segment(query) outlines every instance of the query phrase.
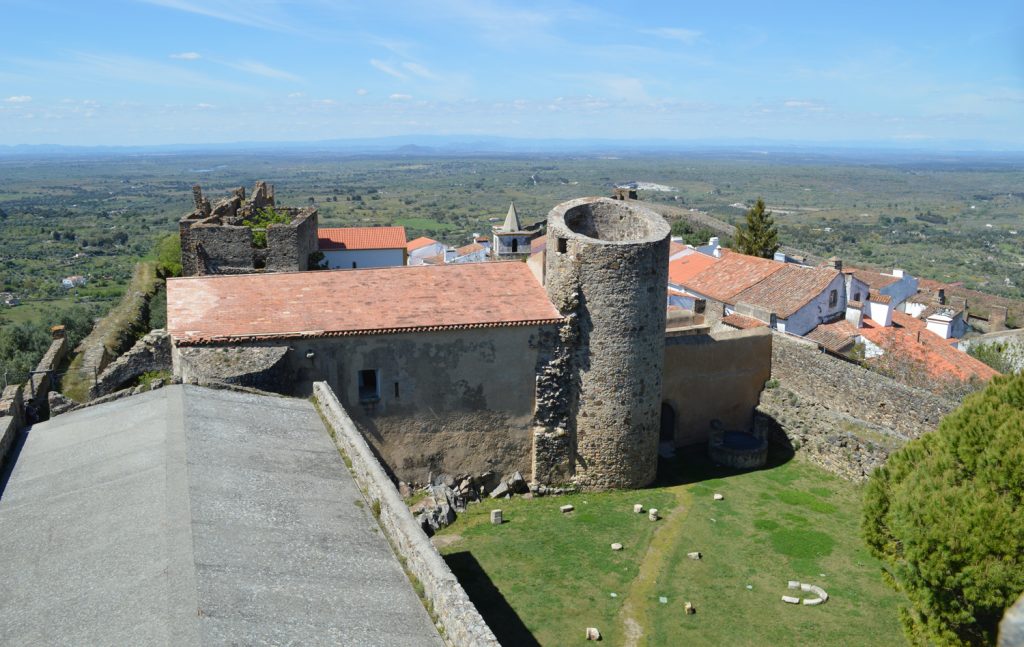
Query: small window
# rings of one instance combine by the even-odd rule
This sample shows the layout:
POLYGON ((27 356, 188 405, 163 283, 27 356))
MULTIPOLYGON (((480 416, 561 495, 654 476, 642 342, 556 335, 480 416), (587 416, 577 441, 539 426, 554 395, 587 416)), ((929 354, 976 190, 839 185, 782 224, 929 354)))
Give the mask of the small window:
POLYGON ((394 382, 394 396, 397 400, 400 397, 399 384, 398 382, 394 382))
POLYGON ((356 269, 357 268, 357 264, 354 260, 352 263, 352 269, 356 269))
POLYGON ((835 307, 838 302, 838 294, 837 290, 831 290, 829 296, 829 307, 835 307))
POLYGON ((358 373, 358 384, 359 398, 360 402, 368 402, 379 401, 380 397, 377 370, 373 369, 361 370, 358 373))
POLYGON ((861 302, 861 294, 860 292, 856 292, 854 296, 854 300, 859 302, 860 300, 861 302))
POLYGON ((567 252, 567 239, 561 237, 557 239, 557 249, 558 253, 563 253, 563 254, 567 252))
POLYGON ((513 238, 511 246, 511 250, 513 254, 518 252, 518 240, 515 238, 513 238))

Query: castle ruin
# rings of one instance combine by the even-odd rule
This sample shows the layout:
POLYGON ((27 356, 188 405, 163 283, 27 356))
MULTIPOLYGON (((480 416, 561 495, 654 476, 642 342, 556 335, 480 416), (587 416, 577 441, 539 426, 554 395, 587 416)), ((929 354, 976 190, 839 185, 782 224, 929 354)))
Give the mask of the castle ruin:
POLYGON ((234 189, 232 196, 211 206, 198 184, 193 186, 194 211, 186 215, 179 223, 182 257, 182 275, 189 276, 216 274, 240 274, 258 272, 300 271, 309 269, 311 255, 318 251, 318 213, 315 207, 296 208, 276 206, 273 186, 261 181, 256 183, 251 199, 246 200, 245 188, 241 187, 234 189), (245 223, 266 208, 291 219, 288 223, 271 224, 257 231, 245 223))

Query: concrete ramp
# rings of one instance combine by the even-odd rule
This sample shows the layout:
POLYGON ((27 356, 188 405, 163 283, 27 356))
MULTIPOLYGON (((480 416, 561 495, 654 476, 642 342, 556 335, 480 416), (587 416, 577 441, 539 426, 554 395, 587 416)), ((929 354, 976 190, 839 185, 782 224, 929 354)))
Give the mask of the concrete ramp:
POLYGON ((442 641, 368 509, 312 405, 308 401, 181 386, 175 386, 74 412, 37 425, 30 431, 0 503, 0 644, 176 645, 236 644, 441 645, 442 641))

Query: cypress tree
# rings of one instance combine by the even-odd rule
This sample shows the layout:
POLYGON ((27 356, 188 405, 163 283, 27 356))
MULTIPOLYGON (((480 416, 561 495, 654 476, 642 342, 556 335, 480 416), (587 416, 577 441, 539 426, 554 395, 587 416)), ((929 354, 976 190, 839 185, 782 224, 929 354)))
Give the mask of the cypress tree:
POLYGON ((747 211, 745 223, 737 228, 736 243, 737 250, 744 254, 767 258, 772 258, 775 252, 779 248, 778 233, 770 211, 766 211, 766 207, 762 198, 758 198, 754 207, 747 211))

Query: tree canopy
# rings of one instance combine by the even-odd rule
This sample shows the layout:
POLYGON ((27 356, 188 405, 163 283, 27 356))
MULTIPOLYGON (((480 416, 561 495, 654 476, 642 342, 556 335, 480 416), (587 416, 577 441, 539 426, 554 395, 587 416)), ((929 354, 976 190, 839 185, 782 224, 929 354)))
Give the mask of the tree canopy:
POLYGON ((778 233, 770 211, 766 211, 764 200, 759 197, 754 206, 747 211, 744 223, 738 227, 735 242, 736 249, 744 254, 770 259, 779 248, 778 233))
POLYGON ((943 419, 936 431, 911 442, 891 455, 886 465, 873 474, 866 491, 863 524, 864 537, 873 553, 881 560, 893 583, 907 594, 913 608, 902 611, 905 630, 912 642, 942 645, 993 644, 1001 616, 1024 589, 1024 375, 995 377, 985 390, 969 396, 959 408, 943 419))

